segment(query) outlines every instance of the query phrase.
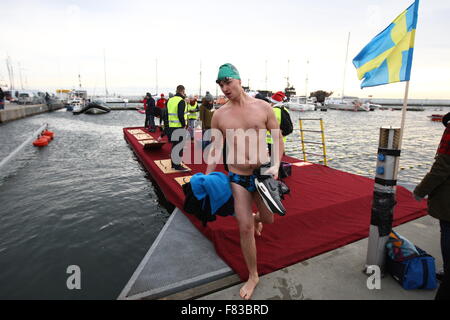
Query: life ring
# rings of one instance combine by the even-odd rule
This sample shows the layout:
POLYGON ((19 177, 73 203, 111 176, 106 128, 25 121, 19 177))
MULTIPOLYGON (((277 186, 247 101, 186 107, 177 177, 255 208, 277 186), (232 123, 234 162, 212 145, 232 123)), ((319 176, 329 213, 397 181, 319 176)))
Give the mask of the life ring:
POLYGON ((48 138, 44 137, 46 136, 42 136, 40 137, 34 141, 33 140, 33 145, 37 147, 42 147, 47 146, 49 142, 48 138))

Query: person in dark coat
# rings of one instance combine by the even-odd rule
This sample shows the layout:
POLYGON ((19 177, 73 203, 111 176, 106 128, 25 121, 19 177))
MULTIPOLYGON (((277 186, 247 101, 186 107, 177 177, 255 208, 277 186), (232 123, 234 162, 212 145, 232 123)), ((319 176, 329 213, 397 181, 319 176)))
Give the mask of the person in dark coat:
POLYGON ((146 101, 147 105, 145 111, 146 116, 145 123, 145 128, 147 128, 149 132, 155 132, 156 130, 154 117, 155 115, 155 110, 156 108, 155 101, 149 92, 148 94, 147 92, 146 101))
POLYGON ((2 89, 0 87, 0 110, 3 110, 4 108, 4 101, 5 95, 2 89))
POLYGON ((421 201, 424 197, 428 195, 428 213, 433 217, 439 220, 441 231, 441 248, 444 267, 444 275, 436 296, 436 300, 450 300, 450 122, 450 112, 443 117, 443 123, 446 128, 444 132, 433 164, 431 169, 416 188, 413 193, 416 200, 421 201))
POLYGON ((51 99, 49 93, 47 92, 46 91, 45 96, 44 98, 47 105, 48 106, 50 106, 51 99))
POLYGON ((214 109, 213 106, 214 99, 212 95, 211 95, 208 91, 202 101, 202 103, 200 107, 200 120, 202 124, 202 137, 203 135, 202 147, 203 151, 211 142, 211 139, 205 136, 205 132, 210 129, 211 129, 211 122, 213 114, 214 109))

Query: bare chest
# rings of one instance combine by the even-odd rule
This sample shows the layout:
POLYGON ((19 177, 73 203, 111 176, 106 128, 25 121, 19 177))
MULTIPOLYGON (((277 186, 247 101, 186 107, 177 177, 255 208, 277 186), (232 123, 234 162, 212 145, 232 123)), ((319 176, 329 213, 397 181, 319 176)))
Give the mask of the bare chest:
POLYGON ((223 116, 220 122, 220 130, 225 131, 228 129, 242 129, 244 130, 253 129, 257 130, 266 128, 266 117, 265 113, 261 110, 258 111, 253 109, 243 111, 239 110, 231 110, 223 114, 223 116))

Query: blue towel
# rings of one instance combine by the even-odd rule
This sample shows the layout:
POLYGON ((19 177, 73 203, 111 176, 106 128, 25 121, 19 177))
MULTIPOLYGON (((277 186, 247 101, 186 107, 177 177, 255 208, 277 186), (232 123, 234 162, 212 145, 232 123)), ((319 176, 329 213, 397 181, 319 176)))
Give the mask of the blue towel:
POLYGON ((211 210, 214 215, 229 199, 232 195, 231 187, 228 176, 223 173, 219 172, 213 172, 205 176, 203 173, 198 173, 192 176, 190 181, 192 190, 195 196, 198 200, 202 200, 208 195, 210 199, 211 210))

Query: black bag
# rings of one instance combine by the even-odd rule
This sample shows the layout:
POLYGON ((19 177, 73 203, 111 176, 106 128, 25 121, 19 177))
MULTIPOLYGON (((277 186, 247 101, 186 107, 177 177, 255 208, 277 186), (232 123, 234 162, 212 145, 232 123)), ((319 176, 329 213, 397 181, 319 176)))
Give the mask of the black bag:
POLYGON ((281 119, 280 128, 283 136, 286 136, 292 133, 293 131, 293 125, 289 112, 282 106, 278 107, 275 108, 279 108, 281 111, 281 119))
POLYGON ((291 167, 292 167, 291 163, 285 162, 281 162, 280 164, 278 176, 279 176, 279 179, 283 179, 288 177, 291 176, 292 172, 291 167))

